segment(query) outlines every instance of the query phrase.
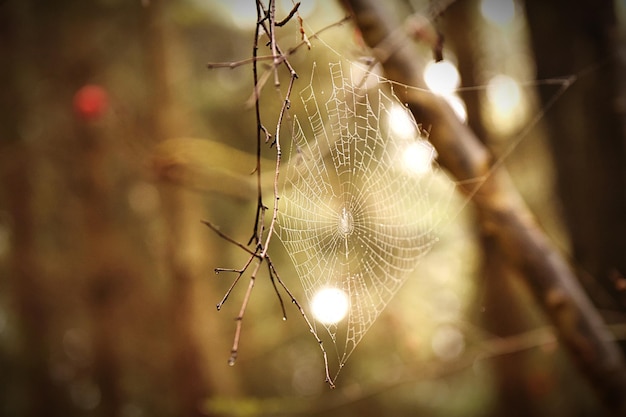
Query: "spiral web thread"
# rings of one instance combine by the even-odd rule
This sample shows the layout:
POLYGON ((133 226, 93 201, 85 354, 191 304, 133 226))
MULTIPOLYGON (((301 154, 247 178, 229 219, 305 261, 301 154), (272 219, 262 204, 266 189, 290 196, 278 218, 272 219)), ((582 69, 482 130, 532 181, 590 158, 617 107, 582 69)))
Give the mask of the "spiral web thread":
POLYGON ((316 292, 323 288, 336 288, 348 295, 349 309, 345 319, 335 324, 315 323, 326 328, 337 353, 338 373, 355 348, 421 259, 437 241, 436 229, 446 215, 447 204, 452 193, 452 182, 441 174, 434 161, 436 154, 425 133, 393 93, 389 83, 371 74, 365 80, 355 64, 330 63, 332 92, 326 100, 323 88, 314 84, 316 69, 310 84, 300 93, 308 122, 302 124, 295 116, 292 148, 278 214, 278 235, 290 256, 301 281, 309 306, 316 292), (423 157, 417 170, 410 166, 406 157, 409 147, 423 157), (404 125, 403 131, 398 134, 397 123, 404 125))

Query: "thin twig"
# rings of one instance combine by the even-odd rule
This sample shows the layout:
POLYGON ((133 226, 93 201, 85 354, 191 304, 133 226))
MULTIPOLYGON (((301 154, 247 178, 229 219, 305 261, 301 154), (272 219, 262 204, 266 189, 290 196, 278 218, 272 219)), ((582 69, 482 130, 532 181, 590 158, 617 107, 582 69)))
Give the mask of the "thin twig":
MULTIPOLYGON (((244 267, 239 270, 230 270, 222 269, 222 271, 229 272, 237 272, 238 276, 233 281, 220 302, 216 306, 217 310, 220 311, 223 305, 227 300, 234 288, 250 265, 255 258, 256 254, 251 255, 244 266, 244 267)), ((220 268, 216 268, 214 272, 218 273, 220 272, 220 268)))
POLYGON ((228 68, 233 69, 243 65, 246 65, 255 62, 274 60, 282 56, 267 55, 263 55, 265 56, 252 57, 236 61, 226 62, 210 62, 206 64, 207 69, 224 68, 228 68))
MULTIPOLYGON (((352 18, 349 14, 341 19, 320 29, 306 39, 301 40, 295 45, 287 50, 283 53, 278 45, 278 55, 271 55, 255 56, 237 61, 219 62, 210 62, 206 64, 207 69, 226 68, 234 69, 240 66, 262 61, 278 60, 278 64, 282 64, 283 62, 287 62, 287 58, 292 55, 303 46, 309 46, 311 39, 318 39, 322 33, 332 28, 340 26, 352 18)), ((289 68, 290 72, 294 68, 289 68)), ((258 38, 256 42, 258 43, 258 38)))
POLYGON ((262 125, 260 127, 263 132, 264 132, 265 136, 265 143, 268 143, 272 137, 271 133, 262 125))
POLYGON ((278 212, 279 192, 279 177, 281 158, 280 129, 281 129, 283 118, 290 105, 289 97, 290 97, 294 82, 297 78, 297 73, 292 73, 285 99, 280 112, 277 124, 277 128, 274 141, 276 148, 276 162, 274 182, 274 206, 273 213, 263 250, 260 255, 261 257, 265 257, 267 252, 277 219, 278 212))
MULTIPOLYGON (((284 289, 304 319, 319 345, 322 352, 325 366, 326 380, 332 389, 335 384, 330 375, 327 354, 319 337, 303 309, 281 279, 269 256, 268 251, 277 221, 279 194, 279 179, 281 159, 280 133, 285 116, 290 106, 290 99, 295 81, 299 77, 287 57, 303 45, 308 44, 308 40, 303 36, 303 41, 284 53, 277 43, 275 29, 287 23, 296 14, 300 3, 296 4, 287 17, 280 22, 275 22, 276 0, 269 0, 269 6, 266 10, 261 0, 257 0, 257 20, 253 45, 252 58, 228 63, 209 63, 208 68, 227 67, 234 68, 251 62, 253 71, 255 113, 257 125, 256 138, 256 165, 253 171, 257 178, 257 204, 253 232, 246 246, 220 231, 218 227, 209 222, 202 221, 223 239, 235 245, 250 255, 242 268, 216 268, 215 273, 228 272, 238 274, 217 307, 219 311, 243 275, 250 270, 252 264, 256 261, 250 276, 250 280, 236 319, 236 325, 231 354, 228 363, 233 366, 238 356, 243 320, 261 265, 267 263, 270 281, 279 300, 284 319, 286 319, 286 310, 277 283, 284 289), (284 64, 291 76, 276 125, 276 132, 273 137, 261 121, 260 100, 260 92, 271 72, 265 73, 259 80, 258 62, 272 59, 272 69, 276 86, 280 95, 278 71, 280 65, 284 64), (268 208, 263 203, 262 185, 261 152, 263 135, 266 143, 276 147, 276 160, 273 192, 274 206, 270 223, 267 230, 265 213, 268 208), (272 53, 268 56, 258 56, 259 38, 262 31, 266 32, 270 40, 268 45, 272 53), (250 244, 255 244, 254 251, 249 248, 250 244)), ((339 22, 329 25, 312 36, 315 37, 320 33, 347 20, 346 17, 339 22)), ((301 27, 303 22, 299 19, 301 27)))
MULTIPOLYGON (((261 23, 265 21, 259 15, 258 20, 257 31, 255 34, 255 39, 253 57, 237 61, 227 62, 213 62, 207 64, 207 68, 211 69, 218 68, 235 68, 242 65, 246 65, 252 63, 254 67, 258 61, 274 60, 275 65, 285 63, 290 73, 296 72, 286 59, 303 46, 306 45, 310 50, 310 39, 318 39, 322 33, 330 29, 341 25, 352 17, 348 15, 338 21, 328 25, 322 28, 309 37, 305 37, 298 43, 283 53, 277 44, 278 56, 273 55, 257 56, 259 29, 262 28, 269 34, 269 30, 261 23)), ((257 68, 252 68, 255 74, 253 91, 250 98, 246 102, 246 106, 251 106, 252 103, 258 101, 261 90, 269 78, 270 72, 266 72, 259 81, 257 68)))
POLYGON ((271 74, 271 69, 262 74, 262 75, 258 81, 254 86, 253 91, 250 97, 246 100, 245 104, 245 108, 251 108, 252 104, 258 101, 260 95, 260 91, 262 90, 265 85, 271 74))
POLYGON ((247 289, 238 315, 236 318, 236 326, 231 353, 228 363, 232 367, 235 363, 238 355, 239 343, 244 315, 247 307, 260 265, 263 263, 260 260, 256 265, 254 270, 250 276, 249 284, 247 289))
POLYGON ((216 274, 218 274, 222 272, 242 273, 245 272, 245 269, 227 268, 215 268, 214 270, 216 274))
POLYGON ((279 22, 275 23, 275 26, 281 27, 285 25, 296 13, 301 4, 301 2, 297 2, 292 9, 288 15, 288 16, 279 22))
POLYGON ((276 284, 276 278, 273 272, 270 261, 266 262, 268 267, 268 272, 270 279, 271 282, 279 301, 283 317, 283 320, 287 320, 287 316, 286 311, 282 297, 280 293, 276 284))
POLYGON ((292 303, 296 306, 307 325, 311 333, 317 342, 321 350, 323 357, 325 369, 325 380, 329 385, 331 389, 335 389, 334 379, 330 376, 330 372, 327 353, 323 345, 323 341, 320 339, 314 327, 310 321, 304 310, 288 288, 281 279, 270 258, 267 255, 266 259, 269 266, 275 275, 278 282, 282 287, 290 298, 292 303))
POLYGON ((257 180, 257 205, 252 235, 247 243, 258 242, 262 239, 259 233, 259 223, 262 218, 265 207, 262 200, 262 185, 261 162, 261 130, 267 132, 261 121, 258 82, 258 62, 256 59, 258 55, 258 40, 262 20, 261 16, 263 8, 260 0, 257 3, 257 23, 255 30, 252 55, 253 61, 253 75, 255 103, 255 115, 257 123, 256 142, 256 166, 255 168, 257 180))
MULTIPOLYGON (((270 38, 272 53, 274 56, 278 56, 278 51, 275 34, 276 25, 275 24, 276 0, 269 0, 269 16, 270 30, 269 34, 270 38)), ((273 62, 274 78, 274 83, 277 88, 280 84, 278 72, 278 66, 281 62, 276 57, 273 62)))
POLYGON ((211 229, 223 239, 237 246, 251 255, 258 257, 258 254, 252 251, 244 245, 222 232, 219 228, 211 223, 212 222, 202 220, 201 222, 207 226, 211 229))

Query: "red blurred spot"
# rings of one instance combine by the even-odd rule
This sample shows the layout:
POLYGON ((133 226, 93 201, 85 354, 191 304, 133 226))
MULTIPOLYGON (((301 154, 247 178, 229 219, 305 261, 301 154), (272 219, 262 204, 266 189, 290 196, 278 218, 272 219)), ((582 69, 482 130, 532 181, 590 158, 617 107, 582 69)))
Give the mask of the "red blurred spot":
POLYGON ((96 120, 104 114, 108 106, 108 95, 106 91, 103 87, 96 85, 85 85, 76 92, 73 99, 73 107, 76 114, 83 119, 88 120, 96 120))

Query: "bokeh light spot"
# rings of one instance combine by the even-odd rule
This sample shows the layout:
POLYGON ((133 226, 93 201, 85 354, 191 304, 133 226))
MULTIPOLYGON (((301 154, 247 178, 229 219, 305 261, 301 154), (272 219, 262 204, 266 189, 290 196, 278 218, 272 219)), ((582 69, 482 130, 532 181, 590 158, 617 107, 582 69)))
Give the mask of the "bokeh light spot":
POLYGON ((436 94, 443 95, 452 94, 460 84, 460 76, 458 70, 450 61, 442 60, 443 61, 436 62, 432 61, 426 65, 424 72, 424 80, 428 88, 436 94))
POLYGON ((482 0, 480 9, 484 18, 493 23, 502 26, 506 26, 510 24, 515 17, 515 5, 513 0, 482 0))
POLYGON ((492 105, 501 112, 506 113, 513 111, 521 102, 521 92, 518 83, 510 77, 505 75, 496 75, 488 82, 487 89, 487 96, 492 105))
POLYGON ((439 359, 446 361, 454 360, 460 356, 465 349, 465 338, 459 329, 451 325, 441 325, 436 329, 431 342, 431 346, 434 353, 439 359))
POLYGON ((415 126, 411 117, 406 111, 408 110, 399 105, 394 105, 389 113, 389 121, 390 127, 393 132, 399 136, 403 138, 413 138, 417 134, 417 130, 415 126))
POLYGON ((312 298, 311 305, 312 313, 317 320, 324 324, 334 324, 340 322, 347 315, 349 308, 349 300, 347 294, 343 291, 337 288, 331 287, 327 287, 319 290, 312 298))
POLYGON ((406 169, 410 172, 420 175, 431 171, 433 162, 437 155, 433 146, 428 141, 420 140, 408 145, 403 154, 403 162, 406 169))

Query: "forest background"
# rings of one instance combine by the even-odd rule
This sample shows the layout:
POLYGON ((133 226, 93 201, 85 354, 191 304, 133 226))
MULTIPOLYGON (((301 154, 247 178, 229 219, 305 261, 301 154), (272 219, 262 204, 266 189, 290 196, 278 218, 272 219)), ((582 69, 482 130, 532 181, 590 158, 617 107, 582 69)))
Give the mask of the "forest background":
MULTIPOLYGON (((229 62, 250 58, 256 16, 254 4, 210 1, 118 0, 71 1, 7 0, 0 2, 1 97, 0 166, 0 415, 126 416, 222 415, 227 416, 311 415, 555 416, 588 415, 625 408, 603 394, 569 350, 557 341, 552 323, 518 271, 505 263, 471 203, 442 230, 439 242, 363 339, 331 392, 325 383, 319 348, 295 308, 284 323, 272 286, 261 276, 246 315, 239 360, 233 368, 227 364, 243 288, 217 313, 214 308, 230 284, 229 276, 213 274, 215 268, 241 265, 246 256, 200 223, 206 219, 245 242, 253 226, 256 194, 253 178, 256 120, 248 101, 253 90, 250 66, 207 70, 207 62, 229 62)), ((457 62, 463 90, 469 126, 509 170, 514 184, 555 246, 567 261, 616 342, 608 341, 623 350, 626 279, 626 222, 625 127, 623 1, 516 1, 512 19, 498 24, 475 0, 458 0, 431 19, 444 38, 444 54, 457 62), (487 84, 496 73, 518 78, 526 103, 502 123, 488 109, 487 84), (558 84, 537 82, 576 77, 561 96, 558 84), (512 142, 520 143, 501 160, 512 142)), ((340 21, 349 13, 339 2, 318 1, 312 6, 303 1, 300 12, 313 48, 301 48, 288 58, 299 74, 298 91, 307 85, 313 62, 345 58, 355 61, 368 54, 366 32, 355 17, 312 38, 315 31, 340 21)), ((303 293, 288 258, 277 243, 275 258, 290 289, 299 297, 303 293)), ((407 16, 409 9, 428 15, 429 3, 398 1, 387 4, 390 16, 407 16)), ((301 38, 296 18, 278 32, 285 45, 296 45, 301 38)), ((268 116, 280 108, 270 84, 262 93, 268 116)), ((432 47, 415 42, 424 62, 432 59, 432 47)), ((287 15, 293 4, 279 1, 278 15, 287 15)), ((266 148, 263 156, 272 159, 272 149, 266 148)), ((615 379, 624 381, 623 368, 615 379)))

